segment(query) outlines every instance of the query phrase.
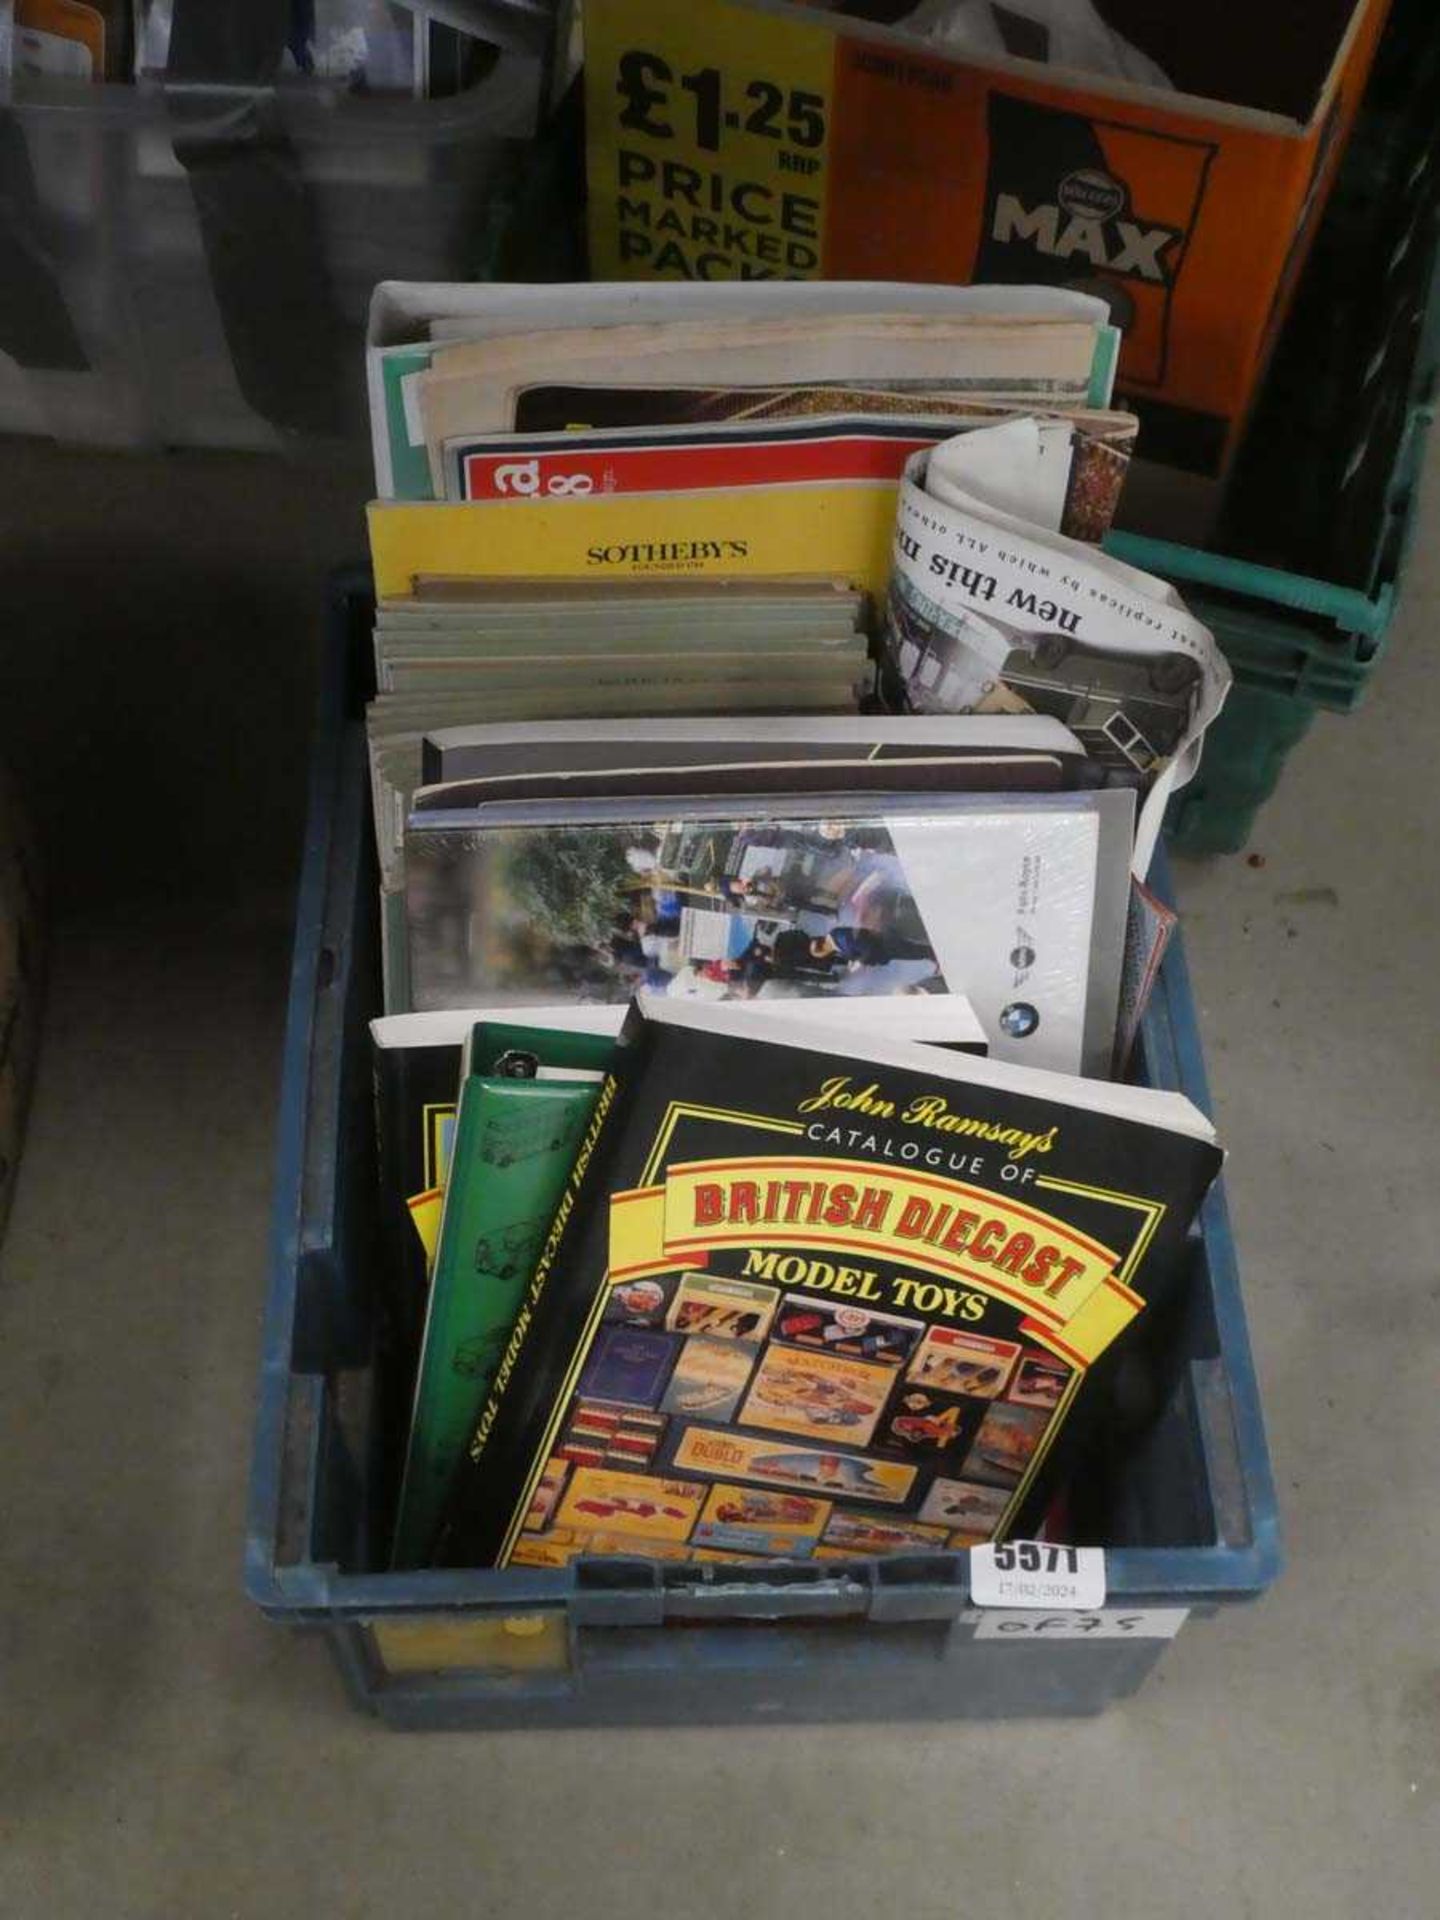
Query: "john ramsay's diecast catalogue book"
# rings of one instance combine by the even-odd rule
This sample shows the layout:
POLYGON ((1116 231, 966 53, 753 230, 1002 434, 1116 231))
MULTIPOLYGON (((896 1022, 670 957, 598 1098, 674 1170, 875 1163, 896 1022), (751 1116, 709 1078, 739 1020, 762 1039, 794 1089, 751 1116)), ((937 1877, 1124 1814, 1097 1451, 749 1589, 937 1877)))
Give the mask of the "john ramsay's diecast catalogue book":
POLYGON ((830 1555, 965 1546, 1035 1526, 1118 1344, 1137 1338, 1176 1275, 1186 1229, 1221 1160, 1208 1122, 1183 1098, 820 1030, 799 1034, 758 1011, 742 1035, 721 1011, 659 1003, 632 1011, 454 1486, 435 1552, 438 1565, 566 1564, 576 1553, 632 1553, 674 1558, 830 1555))

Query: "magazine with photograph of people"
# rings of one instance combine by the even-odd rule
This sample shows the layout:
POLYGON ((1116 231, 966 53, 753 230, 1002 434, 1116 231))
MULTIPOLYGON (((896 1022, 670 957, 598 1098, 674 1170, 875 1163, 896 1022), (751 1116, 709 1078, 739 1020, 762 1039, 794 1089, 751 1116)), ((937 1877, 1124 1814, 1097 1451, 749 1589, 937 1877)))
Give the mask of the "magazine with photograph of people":
POLYGON ((434 827, 416 815, 406 841, 410 981, 415 1008, 566 1001, 625 1002, 638 993, 690 1000, 751 1001, 959 993, 969 996, 995 1055, 1077 1072, 1113 1036, 1132 796, 1124 791, 1057 795, 952 796, 944 806, 806 817, 682 817, 486 827, 434 827))

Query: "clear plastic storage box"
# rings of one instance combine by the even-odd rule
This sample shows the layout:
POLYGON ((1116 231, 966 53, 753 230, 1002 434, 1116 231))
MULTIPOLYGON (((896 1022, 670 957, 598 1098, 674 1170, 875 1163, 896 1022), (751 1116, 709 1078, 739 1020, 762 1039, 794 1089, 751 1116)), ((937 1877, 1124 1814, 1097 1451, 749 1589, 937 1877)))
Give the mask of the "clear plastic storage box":
POLYGON ((545 104, 550 24, 543 0, 485 0, 480 13, 497 28, 493 64, 476 87, 442 100, 358 93, 301 74, 269 79, 278 59, 249 46, 172 44, 168 73, 130 85, 27 78, 0 79, 0 430, 110 446, 185 445, 269 449, 301 438, 364 435, 363 329, 370 292, 379 278, 462 279, 486 277, 525 176, 545 104))

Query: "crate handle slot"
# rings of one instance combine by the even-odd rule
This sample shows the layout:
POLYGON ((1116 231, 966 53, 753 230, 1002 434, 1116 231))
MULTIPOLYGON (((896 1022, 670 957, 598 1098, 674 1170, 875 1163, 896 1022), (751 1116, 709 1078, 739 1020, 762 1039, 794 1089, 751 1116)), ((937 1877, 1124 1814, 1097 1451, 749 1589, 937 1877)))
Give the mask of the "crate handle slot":
POLYGON ((877 1624, 953 1623, 968 1604, 968 1577, 964 1554, 917 1552, 843 1562, 776 1561, 770 1564, 729 1567, 717 1564, 696 1566, 610 1557, 576 1560, 572 1570, 576 1624, 599 1627, 680 1626, 712 1620, 759 1622, 786 1618, 805 1621, 867 1620, 877 1624))

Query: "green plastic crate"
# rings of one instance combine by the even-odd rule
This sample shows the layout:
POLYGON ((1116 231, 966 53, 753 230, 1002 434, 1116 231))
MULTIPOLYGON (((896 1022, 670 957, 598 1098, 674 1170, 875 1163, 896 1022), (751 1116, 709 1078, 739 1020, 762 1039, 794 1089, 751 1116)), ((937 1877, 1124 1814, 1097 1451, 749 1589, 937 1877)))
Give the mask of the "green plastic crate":
POLYGON ((1166 828, 1176 849, 1193 854, 1237 852, 1247 845, 1259 807, 1274 793, 1290 751, 1307 734, 1317 710, 1350 711, 1362 697, 1385 650, 1414 528, 1416 494, 1433 407, 1440 291, 1438 274, 1430 308, 1421 397, 1411 405, 1387 495, 1377 548, 1376 581, 1370 592, 1163 541, 1116 534, 1107 544, 1118 556, 1181 584, 1196 614, 1213 630, 1234 670, 1235 681, 1223 712, 1208 731, 1200 771, 1171 805, 1166 828))
POLYGON ((1416 497, 1440 370, 1440 142, 1440 21, 1430 0, 1397 0, 1356 130, 1253 419, 1212 551, 1116 532, 1106 544, 1117 556, 1176 582, 1222 644, 1237 684, 1207 740, 1202 770, 1174 803, 1167 824, 1174 846, 1191 853, 1237 851, 1247 842, 1257 810, 1276 788, 1289 752, 1307 732, 1317 709, 1346 712, 1360 701, 1386 648, 1414 529, 1416 497))
POLYGON ((1241 851, 1250 837, 1256 813, 1277 787, 1292 748, 1306 735, 1318 710, 1317 703, 1287 693, 1256 687, 1238 678, 1221 715, 1207 732, 1202 766, 1191 782, 1176 796, 1167 814, 1166 829, 1172 847, 1187 854, 1209 854, 1241 851))
MULTIPOLYGON (((1278 693, 1285 693, 1340 713, 1357 705, 1385 648, 1413 533, 1415 499, 1429 430, 1435 415, 1433 402, 1440 363, 1440 256, 1432 268, 1426 315, 1412 373, 1412 391, 1375 533, 1371 585, 1363 589, 1178 543, 1118 532, 1107 538, 1106 547, 1118 557, 1182 585, 1194 610, 1215 631, 1240 681, 1278 693)), ((1434 253, 1440 230, 1429 241, 1434 253)))

